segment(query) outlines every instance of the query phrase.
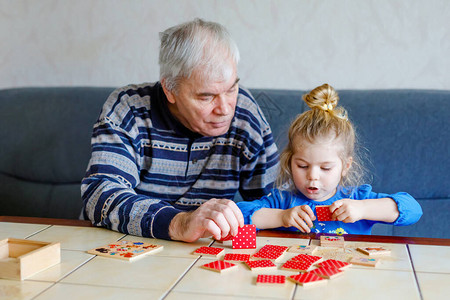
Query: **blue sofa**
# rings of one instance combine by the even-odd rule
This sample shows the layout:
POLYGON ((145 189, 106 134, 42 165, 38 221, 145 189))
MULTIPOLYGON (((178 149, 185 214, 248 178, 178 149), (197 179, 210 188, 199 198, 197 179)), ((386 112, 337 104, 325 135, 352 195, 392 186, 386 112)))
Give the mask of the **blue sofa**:
MULTIPOLYGON (((64 218, 77 219, 81 211, 80 184, 90 157, 90 142, 92 127, 98 116, 104 101, 114 88, 108 87, 47 87, 43 88, 25 87, 0 90, 0 215, 64 218)), ((449 214, 450 206, 449 150, 450 146, 449 120, 450 116, 450 91, 428 90, 340 90, 339 94, 341 99, 340 103, 346 108, 357 129, 361 143, 367 150, 374 191, 390 193, 401 191, 409 192, 421 203, 424 213, 420 221, 414 225, 403 227, 380 225, 374 227, 373 234, 386 235, 444 238, 450 238, 449 214)), ((251 89, 272 127, 277 144, 281 150, 287 142, 287 130, 291 121, 307 108, 300 96, 307 91, 293 90, 251 89)))

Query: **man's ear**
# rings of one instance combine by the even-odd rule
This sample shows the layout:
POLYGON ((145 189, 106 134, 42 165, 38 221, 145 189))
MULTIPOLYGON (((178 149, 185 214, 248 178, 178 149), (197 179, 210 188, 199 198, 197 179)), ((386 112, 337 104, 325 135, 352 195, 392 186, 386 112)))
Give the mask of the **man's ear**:
POLYGON ((161 85, 165 94, 167 99, 168 99, 169 103, 174 104, 176 101, 176 99, 173 92, 167 89, 166 84, 166 80, 164 79, 161 80, 161 85))
POLYGON ((343 167, 342 176, 348 175, 347 174, 348 172, 351 167, 353 161, 353 157, 350 156, 347 160, 344 166, 343 167))

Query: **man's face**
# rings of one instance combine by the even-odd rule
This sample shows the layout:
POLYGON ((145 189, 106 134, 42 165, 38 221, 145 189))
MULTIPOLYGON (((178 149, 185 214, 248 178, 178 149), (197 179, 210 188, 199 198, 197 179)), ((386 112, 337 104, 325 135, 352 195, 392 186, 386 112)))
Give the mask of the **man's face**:
POLYGON ((233 60, 230 58, 227 65, 228 71, 226 76, 214 76, 209 78, 201 77, 199 71, 195 70, 189 78, 185 78, 180 81, 178 85, 177 92, 169 91, 165 88, 163 82, 163 88, 169 102, 168 106, 172 114, 188 129, 204 136, 218 136, 227 132, 233 119, 237 100, 238 88, 237 67, 233 60))

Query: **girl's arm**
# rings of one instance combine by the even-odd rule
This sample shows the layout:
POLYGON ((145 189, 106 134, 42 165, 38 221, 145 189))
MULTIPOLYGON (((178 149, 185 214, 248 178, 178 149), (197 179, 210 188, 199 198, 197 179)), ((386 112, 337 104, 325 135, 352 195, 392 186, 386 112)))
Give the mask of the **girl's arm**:
POLYGON ((333 213, 332 218, 334 220, 342 221, 346 223, 352 223, 363 219, 368 220, 392 223, 396 221, 400 214, 398 208, 397 203, 391 198, 384 198, 370 199, 360 200, 344 199, 335 201, 330 207, 330 211, 333 213))
POLYGON ((263 229, 283 227, 296 227, 301 231, 305 233, 309 233, 313 225, 312 221, 315 220, 315 216, 311 208, 307 205, 302 205, 300 206, 296 206, 289 209, 262 208, 254 213, 252 217, 252 223, 256 225, 257 228, 263 229))
POLYGON ((390 223, 397 226, 404 226, 414 224, 419 220, 423 213, 420 204, 410 194, 403 192, 392 194, 376 193, 372 192, 370 185, 366 185, 359 189, 358 193, 359 200, 344 199, 335 201, 330 207, 330 211, 332 212, 335 219, 348 223, 364 219, 375 221, 390 223))
POLYGON ((308 205, 299 205, 289 208, 293 204, 289 197, 289 193, 282 194, 284 193, 274 189, 269 195, 265 196, 259 200, 249 201, 242 201, 237 203, 243 214, 245 224, 255 224, 258 229, 264 229, 294 226, 303 232, 310 232, 310 229, 313 225, 312 220, 315 220, 315 216, 311 209, 308 205))
POLYGON ((282 216, 284 210, 280 209, 270 208, 261 208, 260 210, 256 211, 253 215, 251 219, 253 224, 255 224, 257 228, 262 229, 267 229, 274 228, 283 227, 282 216))

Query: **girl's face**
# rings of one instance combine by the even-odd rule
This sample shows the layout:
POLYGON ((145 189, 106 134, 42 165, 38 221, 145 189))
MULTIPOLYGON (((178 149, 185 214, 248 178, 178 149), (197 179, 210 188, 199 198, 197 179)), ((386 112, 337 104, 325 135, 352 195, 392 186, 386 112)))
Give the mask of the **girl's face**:
POLYGON ((296 142, 297 147, 292 157, 291 164, 291 169, 294 183, 297 189, 309 199, 317 201, 324 201, 332 197, 335 193, 342 176, 344 176, 350 167, 351 163, 351 157, 344 167, 338 151, 342 151, 344 145, 338 140, 330 137, 320 139, 314 143, 310 143, 300 139, 296 142))

